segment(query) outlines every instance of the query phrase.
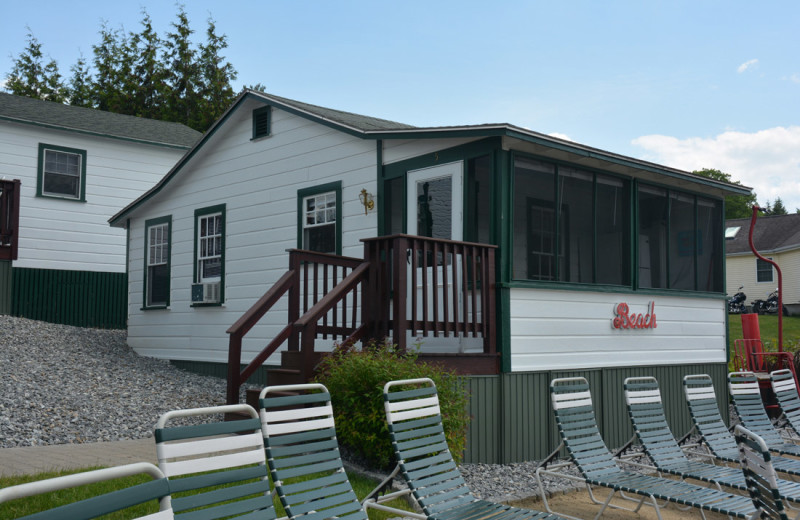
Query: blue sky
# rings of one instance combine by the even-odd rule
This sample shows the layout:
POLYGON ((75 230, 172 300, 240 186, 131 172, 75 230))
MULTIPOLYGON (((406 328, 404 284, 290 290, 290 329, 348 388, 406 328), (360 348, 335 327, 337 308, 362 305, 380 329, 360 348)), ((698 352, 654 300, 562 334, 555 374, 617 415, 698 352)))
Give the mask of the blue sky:
MULTIPOLYGON (((226 56, 239 72, 234 88, 261 82, 271 93, 311 103, 423 126, 507 122, 607 150, 688 170, 708 167, 721 169, 755 190, 761 203, 781 197, 790 212, 800 207, 800 22, 800 3, 795 0, 753 1, 511 1, 490 3, 483 1, 259 1, 217 2, 198 0, 184 3, 198 43, 205 40, 206 19, 211 15, 229 40, 226 56)), ((12 59, 24 49, 27 26, 66 75, 80 53, 90 59, 102 21, 138 32, 142 7, 148 11, 158 32, 164 36, 175 17, 176 5, 162 0, 45 2, 4 2, 0 31, 0 80, 11 69, 12 59)))

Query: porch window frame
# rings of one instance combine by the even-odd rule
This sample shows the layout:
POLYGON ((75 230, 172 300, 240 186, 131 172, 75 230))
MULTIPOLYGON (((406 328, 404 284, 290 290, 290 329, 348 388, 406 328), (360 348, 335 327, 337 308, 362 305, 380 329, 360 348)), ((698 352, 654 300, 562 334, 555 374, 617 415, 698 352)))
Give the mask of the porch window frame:
POLYGON ((143 293, 143 301, 141 310, 167 309, 170 305, 171 287, 171 258, 172 236, 172 215, 168 215, 146 220, 144 226, 143 284, 142 295, 143 293), (166 245, 166 269, 168 274, 166 285, 166 300, 164 304, 149 304, 149 271, 150 265, 149 261, 150 255, 150 229, 156 227, 166 225, 167 242, 166 245))
POLYGON ((191 304, 191 307, 218 307, 223 305, 225 301, 225 282, 226 236, 227 232, 226 215, 226 203, 215 205, 201 208, 194 210, 194 238, 193 261, 193 274, 192 283, 201 283, 199 276, 199 267, 200 257, 199 253, 200 241, 200 219, 204 217, 220 214, 221 224, 222 229, 221 234, 220 275, 219 280, 220 287, 219 292, 219 302, 205 303, 197 302, 191 304))
POLYGON ((87 150, 43 143, 39 143, 38 150, 37 177, 37 189, 36 196, 39 197, 78 202, 86 202, 86 168, 87 150), (45 171, 45 163, 47 151, 76 155, 80 157, 80 162, 78 178, 79 182, 78 192, 75 196, 46 192, 44 187, 46 175, 49 173, 45 171))
POLYGON ((335 209, 336 213, 335 222, 335 255, 342 255, 342 181, 336 181, 300 189, 297 192, 297 249, 305 249, 304 239, 305 223, 305 200, 310 197, 321 195, 326 193, 333 192, 336 197, 336 202, 335 209))
MULTIPOLYGON (((562 281, 533 280, 514 277, 514 266, 510 265, 508 282, 503 285, 515 288, 545 288, 569 290, 582 290, 598 292, 638 293, 645 294, 682 295, 713 298, 724 297, 725 287, 720 287, 719 291, 708 291, 698 290, 698 257, 696 244, 694 248, 694 274, 693 289, 684 289, 640 287, 638 275, 639 267, 639 242, 638 238, 639 222, 638 188, 641 184, 665 190, 668 204, 671 204, 670 194, 675 193, 694 198, 694 228, 697 229, 698 209, 698 199, 703 198, 717 203, 724 216, 724 201, 707 194, 672 187, 655 182, 644 181, 605 170, 588 167, 524 152, 510 150, 508 163, 510 182, 510 192, 513 196, 515 177, 514 172, 515 159, 519 157, 549 163, 555 165, 555 199, 556 207, 560 207, 561 195, 558 189, 558 166, 580 169, 594 174, 594 189, 593 206, 596 206, 597 188, 597 176, 602 175, 627 181, 630 207, 630 234, 629 253, 631 265, 629 276, 631 283, 620 285, 562 281)), ((597 276, 596 269, 598 249, 597 240, 597 222, 595 214, 593 218, 593 281, 597 276)), ((715 267, 724 274, 724 243, 719 244, 722 258, 717 257, 715 267)), ((514 233, 509 231, 509 255, 513 261, 514 233)), ((561 233, 556 231, 555 251, 560 247, 561 233)), ((556 220, 555 229, 560 231, 559 212, 556 212, 556 220)), ((556 263, 556 278, 560 277, 560 262, 556 263)), ((669 249, 667 249, 666 269, 669 274, 669 249)), ((667 223, 667 237, 670 237, 670 223, 668 218, 667 223)), ((717 238, 721 243, 724 239, 724 233, 717 238)), ((509 200, 513 208, 513 197, 509 200)), ((723 232, 725 224, 721 224, 723 232)))

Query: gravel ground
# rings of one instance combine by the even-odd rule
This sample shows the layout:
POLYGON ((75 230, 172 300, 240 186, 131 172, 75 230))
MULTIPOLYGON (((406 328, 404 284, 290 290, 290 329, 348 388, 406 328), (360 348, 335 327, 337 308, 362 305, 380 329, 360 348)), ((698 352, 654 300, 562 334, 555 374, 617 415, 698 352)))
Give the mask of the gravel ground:
MULTIPOLYGON (((194 374, 176 368, 165 361, 139 356, 126 345, 126 332, 71 327, 0 315, 0 448, 133 439, 150 437, 157 418, 167 410, 223 404, 225 393, 225 380, 194 374)), ((477 497, 497 501, 518 500, 540 495, 535 478, 536 461, 506 465, 466 464, 461 467, 464 478, 477 497)), ((574 489, 575 482, 546 476, 545 492, 553 493, 574 489)))

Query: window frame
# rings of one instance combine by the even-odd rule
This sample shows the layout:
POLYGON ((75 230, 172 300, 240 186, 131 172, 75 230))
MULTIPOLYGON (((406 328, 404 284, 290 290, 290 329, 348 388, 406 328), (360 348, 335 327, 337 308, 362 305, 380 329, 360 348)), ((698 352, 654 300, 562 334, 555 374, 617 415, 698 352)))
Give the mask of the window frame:
POLYGON ((50 198, 71 201, 82 202, 86 202, 86 162, 87 154, 86 150, 79 149, 43 143, 39 143, 38 152, 37 177, 37 197, 50 198), (45 160, 47 151, 72 154, 80 157, 79 177, 79 187, 77 196, 72 196, 45 192, 44 188, 45 174, 45 160))
POLYGON ((271 106, 268 105, 252 110, 252 134, 251 141, 271 136, 271 126, 272 122, 271 111, 271 106), (258 118, 262 116, 266 118, 266 130, 263 134, 258 132, 258 118))
MULTIPOLYGON (((756 258, 756 283, 766 283, 775 284, 775 270, 773 265, 757 257, 756 258), (766 271, 766 269, 760 269, 764 265, 768 266, 770 275, 770 280, 759 280, 759 273, 762 273, 766 271)), ((775 260, 771 257, 764 257, 770 260, 775 260)))
POLYGON ((335 238, 336 242, 334 255, 342 255, 342 181, 336 181, 311 187, 300 189, 297 192, 297 249, 304 249, 305 211, 305 206, 304 202, 308 197, 317 196, 330 192, 334 192, 336 197, 335 238))
POLYGON ((171 274, 172 216, 169 215, 146 220, 144 225, 143 284, 142 294, 143 294, 142 310, 165 309, 169 308, 170 304, 171 288, 171 274), (166 300, 164 304, 148 304, 149 297, 148 284, 149 280, 150 236, 150 228, 166 225, 167 242, 166 261, 168 276, 167 275, 166 300))
POLYGON ((227 231, 226 222, 226 203, 201 208, 194 210, 194 237, 193 260, 193 274, 192 283, 203 283, 199 278, 199 265, 200 257, 199 253, 200 241, 200 219, 218 214, 220 214, 221 236, 220 275, 219 283, 220 285, 220 296, 218 302, 206 303, 197 302, 191 303, 191 307, 199 307, 222 306, 225 300, 225 268, 226 246, 226 235, 227 231))

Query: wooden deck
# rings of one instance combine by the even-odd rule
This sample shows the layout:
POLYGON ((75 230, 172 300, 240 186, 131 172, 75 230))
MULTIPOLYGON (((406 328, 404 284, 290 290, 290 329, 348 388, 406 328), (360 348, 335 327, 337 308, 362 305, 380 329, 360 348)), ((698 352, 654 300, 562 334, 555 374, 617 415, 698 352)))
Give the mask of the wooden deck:
POLYGON ((403 350, 419 342, 421 360, 438 363, 464 374, 499 374, 499 355, 496 348, 495 307, 495 246, 406 235, 394 235, 364 240, 364 259, 296 250, 289 251, 289 270, 229 329, 228 386, 227 403, 237 403, 240 385, 283 346, 280 369, 275 372, 276 379, 306 382, 312 377, 320 355, 315 349, 317 339, 341 342, 390 339, 403 350), (241 372, 242 339, 283 298, 288 299, 287 324, 241 372))

